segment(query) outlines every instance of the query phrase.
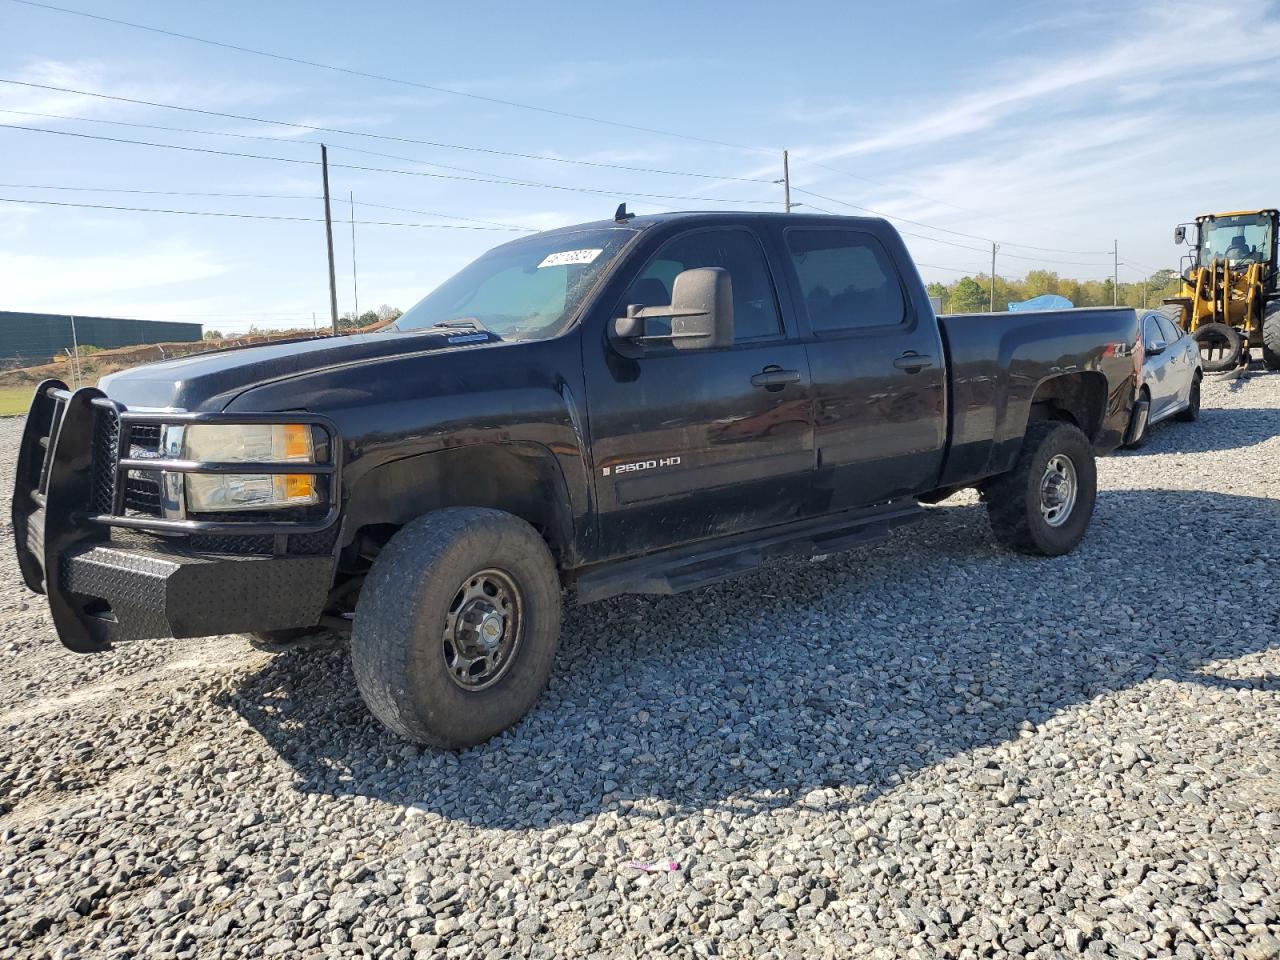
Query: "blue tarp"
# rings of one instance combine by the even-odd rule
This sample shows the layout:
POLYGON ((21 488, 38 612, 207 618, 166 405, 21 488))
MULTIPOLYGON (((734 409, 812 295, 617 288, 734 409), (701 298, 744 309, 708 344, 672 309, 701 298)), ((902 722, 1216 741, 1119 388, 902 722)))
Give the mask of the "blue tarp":
POLYGON ((1073 308, 1074 304, 1068 299, 1059 295, 1046 294, 1021 302, 1011 303, 1007 306, 1009 311, 1041 310, 1068 309, 1073 308))

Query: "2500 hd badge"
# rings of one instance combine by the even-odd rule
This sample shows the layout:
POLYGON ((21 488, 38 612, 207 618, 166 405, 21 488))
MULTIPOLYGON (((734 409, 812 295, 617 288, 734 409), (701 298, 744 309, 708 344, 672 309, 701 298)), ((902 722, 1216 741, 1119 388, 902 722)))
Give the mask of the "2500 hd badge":
POLYGON ((659 459, 647 460, 602 467, 602 475, 620 474, 652 469, 676 466, 681 463, 681 456, 672 456, 659 459))

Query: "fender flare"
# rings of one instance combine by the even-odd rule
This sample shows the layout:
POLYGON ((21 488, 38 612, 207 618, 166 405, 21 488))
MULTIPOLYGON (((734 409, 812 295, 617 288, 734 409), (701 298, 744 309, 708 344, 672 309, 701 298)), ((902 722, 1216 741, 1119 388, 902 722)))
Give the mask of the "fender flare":
POLYGON ((575 516, 574 501, 556 455, 547 447, 531 441, 492 441, 467 444, 400 458, 374 467, 354 482, 347 492, 339 547, 350 545, 362 528, 383 525, 400 526, 432 510, 457 506, 486 507, 502 510, 526 520, 541 532, 563 569, 580 564, 586 528, 585 518, 575 516))

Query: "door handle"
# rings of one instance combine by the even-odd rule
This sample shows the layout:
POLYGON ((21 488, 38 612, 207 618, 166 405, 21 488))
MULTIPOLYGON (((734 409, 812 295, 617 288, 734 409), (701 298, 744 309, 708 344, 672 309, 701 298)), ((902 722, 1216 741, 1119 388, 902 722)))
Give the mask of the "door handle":
POLYGON ((914 373, 931 366, 933 362, 931 357, 912 352, 904 354, 896 358, 893 362, 894 367, 909 373, 914 373))
POLYGON ((770 388, 780 388, 788 384, 800 382, 801 377, 800 370, 786 370, 772 365, 751 377, 752 385, 770 388))

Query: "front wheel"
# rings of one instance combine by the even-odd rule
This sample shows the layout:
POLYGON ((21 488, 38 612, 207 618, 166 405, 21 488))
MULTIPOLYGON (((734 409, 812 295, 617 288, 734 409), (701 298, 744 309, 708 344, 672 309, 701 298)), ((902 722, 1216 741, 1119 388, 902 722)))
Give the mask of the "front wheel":
POLYGON ((1262 328, 1262 352, 1265 368, 1270 371, 1280 370, 1280 301, 1274 301, 1266 305, 1262 328))
POLYGON ((1075 425, 1059 422, 1036 422, 1029 425, 1019 456, 1012 470, 988 483, 982 491, 993 533, 1000 543, 1019 552, 1055 556, 1070 552, 1083 538, 1094 510, 1097 478, 1094 454, 1088 438, 1075 425))
POLYGON ((544 541, 528 523, 502 511, 482 508, 447 508, 419 517, 396 533, 378 555, 364 584, 356 608, 351 640, 352 663, 358 688, 369 709, 385 726, 402 737, 432 746, 455 749, 479 744, 517 722, 532 706, 548 682, 559 638, 561 594, 555 563, 544 541))

